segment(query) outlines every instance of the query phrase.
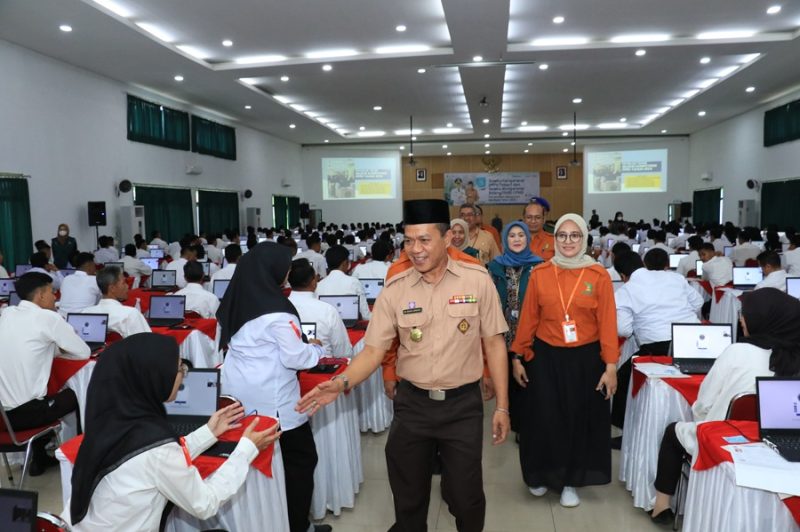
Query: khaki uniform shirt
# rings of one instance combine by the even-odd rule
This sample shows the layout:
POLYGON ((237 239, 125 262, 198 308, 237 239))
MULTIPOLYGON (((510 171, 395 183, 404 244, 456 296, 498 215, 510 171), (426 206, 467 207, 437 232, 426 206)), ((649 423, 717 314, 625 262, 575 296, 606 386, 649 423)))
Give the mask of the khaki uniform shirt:
POLYGON ((480 262, 484 265, 488 263, 500 254, 497 244, 491 234, 485 230, 479 229, 477 237, 467 236, 468 245, 478 250, 480 262))
POLYGON ((371 320, 366 333, 365 343, 383 351, 390 349, 394 339, 399 338, 397 357, 397 375, 422 389, 451 389, 480 380, 483 373, 481 339, 505 333, 508 329, 500 304, 497 292, 486 270, 479 265, 457 262, 449 258, 447 269, 442 279, 436 285, 426 282, 420 273, 411 268, 389 279, 376 301, 371 320), (418 342, 411 339, 413 329, 418 329, 422 335, 418 342))

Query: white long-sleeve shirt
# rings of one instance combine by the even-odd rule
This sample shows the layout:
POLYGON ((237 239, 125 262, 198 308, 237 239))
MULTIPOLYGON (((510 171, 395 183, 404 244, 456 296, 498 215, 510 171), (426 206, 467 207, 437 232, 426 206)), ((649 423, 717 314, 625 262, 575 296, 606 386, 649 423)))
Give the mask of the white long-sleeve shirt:
POLYGON ((385 262, 372 260, 366 263, 356 266, 352 273, 352 277, 359 279, 385 279, 389 269, 391 262, 385 262))
POLYGON ((749 242, 746 242, 739 245, 735 246, 731 253, 730 259, 733 261, 736 266, 745 266, 747 260, 754 259, 761 253, 761 249, 757 246, 749 242))
POLYGON ((335 270, 330 272, 326 278, 319 282, 317 286, 316 295, 359 295, 359 307, 361 318, 368 321, 371 317, 371 314, 363 288, 359 280, 346 274, 340 270, 335 270))
POLYGON ((4 279, 9 278, 9 276, 7 271, 1 264, 0 267, 0 279, 4 279))
POLYGON ((696 402, 692 406, 693 422, 679 422, 676 427, 676 433, 683 446, 690 454, 695 455, 697 450, 696 428, 698 423, 709 421, 720 421, 725 419, 731 399, 741 393, 755 393, 755 379, 759 376, 772 376, 773 372, 769 370, 769 358, 772 352, 747 343, 735 343, 726 348, 717 359, 701 384, 696 402))
POLYGON ((178 258, 167 264, 164 269, 168 270, 172 270, 176 271, 176 285, 179 288, 184 288, 187 284, 184 273, 184 267, 188 262, 188 260, 184 258, 178 258))
POLYGON ((789 276, 800 276, 800 247, 795 249, 784 252, 785 266, 789 276))
POLYGON ((639 345, 671 340, 671 323, 699 323, 698 312, 703 304, 703 298, 684 278, 674 272, 664 271, 652 271, 641 268, 633 272, 629 280, 615 292, 617 312, 618 336, 628 337, 635 333, 639 345))
POLYGON ((732 261, 726 257, 716 256, 703 264, 703 279, 708 281, 714 287, 726 285, 732 282, 733 266, 732 261))
POLYGON ((327 263, 325 257, 321 254, 313 250, 307 250, 300 253, 293 258, 293 260, 304 258, 310 262, 320 279, 324 279, 327 275, 327 263))
POLYGON ((131 257, 126 255, 122 259, 124 272, 130 276, 135 277, 147 276, 152 274, 152 268, 136 257, 131 257))
POLYGON ((147 332, 151 332, 151 328, 140 311, 133 307, 124 306, 120 302, 113 299, 105 298, 100 300, 98 304, 84 309, 80 312, 91 314, 108 314, 109 318, 108 323, 108 329, 119 334, 124 338, 138 333, 147 332))
POLYGON ((203 286, 197 283, 188 283, 186 287, 178 291, 173 295, 181 295, 186 296, 186 301, 185 312, 196 312, 204 318, 214 318, 219 306, 219 299, 210 292, 204 289, 203 286))
POLYGON ((107 262, 118 262, 120 258, 119 253, 116 249, 117 248, 110 247, 106 248, 101 248, 94 252, 94 260, 96 264, 104 264, 107 262))
POLYGON ((102 297, 102 294, 96 282, 96 276, 91 276, 80 269, 73 274, 65 278, 62 283, 61 290, 61 297, 59 303, 59 311, 63 317, 70 313, 76 313, 81 311, 86 308, 97 304, 102 297))
POLYGON ((58 356, 74 359, 87 359, 90 355, 90 349, 69 324, 60 317, 58 313, 44 309, 24 299, 16 306, 6 308, 0 316, 0 374, 0 402, 5 409, 12 409, 32 400, 45 397, 54 357, 58 356))
POLYGON ((677 267, 676 272, 684 277, 688 276, 688 273, 696 270, 696 261, 700 259, 699 254, 696 250, 692 250, 689 254, 681 259, 677 267))
POLYGON ((214 281, 219 280, 229 280, 233 277, 236 267, 236 263, 226 265, 224 268, 223 268, 216 272, 211 275, 210 278, 209 288, 213 290, 214 281))
POLYGON ((755 289, 766 288, 775 288, 781 290, 782 292, 786 292, 786 283, 787 273, 783 270, 778 270, 772 272, 768 275, 760 282, 756 284, 755 289))
POLYGON ((27 273, 35 272, 44 274, 49 276, 52 280, 52 287, 54 291, 59 291, 62 283, 64 279, 60 273, 61 272, 50 272, 43 268, 34 267, 29 269, 27 273))
POLYGON ((299 313, 302 322, 316 323, 316 338, 322 342, 327 356, 344 357, 351 358, 353 354, 352 346, 345 326, 337 310, 331 305, 317 299, 313 292, 296 291, 292 290, 289 298, 299 313))
MULTIPOLYGON (((102 478, 93 492, 87 514, 78 524, 70 526, 76 532, 107 530, 154 532, 158 530, 162 513, 169 499, 179 507, 201 520, 213 517, 224 503, 233 496, 244 483, 251 463, 259 453, 250 439, 242 438, 232 453, 212 476, 203 481, 196 467, 188 465, 182 447, 176 442, 167 443, 136 455, 102 478)), ((194 459, 217 441, 206 424, 184 438, 190 455, 194 459)), ((70 502, 67 502, 63 517, 71 523, 69 514, 70 502)))
POLYGON ((302 343, 300 323, 295 315, 279 312, 262 315, 246 323, 233 335, 222 371, 221 380, 222 390, 240 400, 247 413, 255 409, 260 414, 279 418, 283 430, 291 430, 304 424, 308 419, 307 415, 295 411, 295 407, 300 398, 300 390, 297 371, 314 367, 325 353, 321 346, 302 343))

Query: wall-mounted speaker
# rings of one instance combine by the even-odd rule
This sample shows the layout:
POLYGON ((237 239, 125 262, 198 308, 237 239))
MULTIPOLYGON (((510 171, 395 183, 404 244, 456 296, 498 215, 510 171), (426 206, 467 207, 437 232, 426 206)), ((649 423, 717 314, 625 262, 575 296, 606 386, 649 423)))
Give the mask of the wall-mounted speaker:
POLYGON ((300 218, 305 219, 311 218, 310 217, 310 205, 307 203, 300 203, 300 218))
POLYGON ((88 218, 88 222, 89 226, 106 226, 107 221, 106 208, 106 203, 103 201, 99 201, 95 202, 87 202, 88 218))
POLYGON ((243 197, 246 199, 250 199, 253 195, 253 194, 252 190, 248 189, 246 189, 243 193, 243 197))

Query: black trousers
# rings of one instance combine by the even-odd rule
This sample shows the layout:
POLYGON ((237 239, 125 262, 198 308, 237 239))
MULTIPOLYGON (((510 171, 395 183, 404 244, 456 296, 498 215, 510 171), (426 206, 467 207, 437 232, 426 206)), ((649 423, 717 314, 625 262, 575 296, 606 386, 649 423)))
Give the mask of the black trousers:
POLYGON ((672 423, 666 427, 660 447, 658 458, 656 477, 654 484, 657 491, 669 495, 674 495, 677 489, 681 474, 683 460, 687 453, 685 449, 680 442, 676 433, 676 423, 672 423))
POLYGON ((467 385, 461 394, 450 397, 443 401, 435 401, 409 383, 404 381, 398 385, 398 391, 394 401, 394 416, 385 450, 389 480, 394 497, 395 521, 390 532, 427 532, 427 517, 430 497, 432 470, 432 456, 438 448, 442 464, 442 496, 456 520, 457 529, 461 532, 478 532, 483 530, 486 504, 483 490, 482 471, 483 402, 478 383, 467 385))
POLYGON ((285 473, 285 481, 287 500, 287 508, 290 528, 290 532, 306 532, 309 527, 309 514, 314 485, 313 475, 318 459, 310 423, 306 423, 294 429, 283 432, 280 439, 280 446, 285 473))
MULTIPOLYGON (((21 405, 7 412, 8 418, 13 430, 23 430, 30 429, 53 423, 78 408, 76 394, 70 389, 65 389, 55 394, 39 399, 35 399, 21 405)), ((42 437, 35 441, 32 447, 34 460, 39 460, 44 457, 46 443, 50 441, 51 437, 42 437)))
POLYGON ((635 357, 641 356, 660 355, 668 355, 670 341, 662 341, 642 345, 637 353, 636 353, 618 369, 617 375, 618 387, 612 401, 612 408, 611 421, 613 425, 621 429, 624 428, 624 420, 626 408, 628 391, 630 386, 632 371, 632 363, 635 357))

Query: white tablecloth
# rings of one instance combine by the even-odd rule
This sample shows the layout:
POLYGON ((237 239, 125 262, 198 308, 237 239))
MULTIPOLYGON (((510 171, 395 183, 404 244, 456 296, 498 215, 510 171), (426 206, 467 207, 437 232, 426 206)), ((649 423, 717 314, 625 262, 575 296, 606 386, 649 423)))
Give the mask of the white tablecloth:
POLYGON ((629 393, 625 418, 621 451, 620 472, 619 479, 625 483, 628 490, 632 492, 635 507, 651 510, 655 499, 655 489, 653 485, 656 475, 658 453, 665 428, 672 422, 681 421, 689 421, 693 418, 690 406, 680 393, 658 378, 647 378, 636 396, 632 397, 633 386, 629 386, 629 393))
MULTIPOLYGON (((195 368, 214 368, 223 362, 222 353, 218 349, 217 341, 213 340, 207 335, 199 330, 193 330, 179 346, 180 357, 189 360, 195 368)), ((219 331, 216 337, 219 338, 219 331)))
MULTIPOLYGON (((245 483, 229 501, 222 505, 217 515, 209 520, 201 521, 193 517, 180 508, 174 508, 167 522, 166 530, 170 532, 186 532, 218 528, 232 531, 256 531, 289 532, 284 475, 280 447, 276 441, 272 465, 273 477, 269 478, 253 468, 248 473, 245 483)), ((71 493, 71 483, 72 465, 59 450, 55 456, 60 460, 62 493, 65 509, 71 493)))
MULTIPOLYGON (((393 417, 393 405, 384 392, 382 370, 380 366, 367 380, 356 386, 354 390, 359 416, 359 428, 361 432, 371 431, 378 434, 390 427, 393 417)), ((358 354, 365 346, 363 338, 354 345, 354 353, 358 354)))
POLYGON ((742 290, 737 290, 730 288, 720 288, 723 294, 718 303, 715 296, 712 300, 709 318, 711 323, 723 323, 732 325, 733 333, 733 342, 735 342, 737 333, 738 317, 741 307, 741 303, 738 297, 742 294, 742 290))
POLYGON ((702 471, 692 470, 690 474, 683 525, 683 532, 710 532, 714 531, 735 532, 795 532, 800 530, 791 513, 775 493, 761 490, 740 487, 735 484, 734 465, 729 462, 723 462, 715 467, 702 471))

